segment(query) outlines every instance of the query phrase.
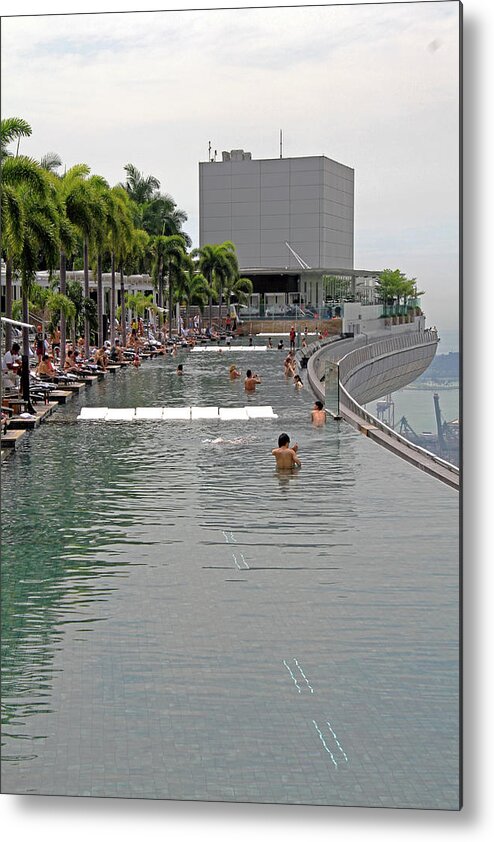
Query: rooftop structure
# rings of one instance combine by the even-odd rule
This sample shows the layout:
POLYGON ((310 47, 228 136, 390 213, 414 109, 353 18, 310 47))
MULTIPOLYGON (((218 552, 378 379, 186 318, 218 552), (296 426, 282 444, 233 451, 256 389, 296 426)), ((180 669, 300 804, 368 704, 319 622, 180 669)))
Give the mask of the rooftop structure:
POLYGON ((323 156, 315 156, 253 160, 251 153, 239 149, 222 153, 222 160, 199 163, 200 245, 231 240, 235 244, 241 270, 322 269, 329 267, 352 270, 354 255, 354 169, 323 156))

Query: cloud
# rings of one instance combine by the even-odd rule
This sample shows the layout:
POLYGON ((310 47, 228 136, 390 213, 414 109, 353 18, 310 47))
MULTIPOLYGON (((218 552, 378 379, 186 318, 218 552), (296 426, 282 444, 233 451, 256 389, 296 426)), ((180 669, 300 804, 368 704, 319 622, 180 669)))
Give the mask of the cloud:
POLYGON ((198 160, 206 160, 209 139, 217 150, 244 147, 257 158, 278 156, 279 129, 283 128, 285 156, 323 154, 356 168, 356 250, 387 265, 386 250, 406 241, 411 256, 431 253, 429 232, 456 231, 458 217, 458 5, 453 3, 368 4, 364 5, 73 16, 12 18, 2 20, 2 114, 22 116, 32 124, 33 136, 21 145, 37 158, 51 148, 59 152, 67 166, 83 160, 114 183, 124 179, 123 165, 130 161, 146 173, 154 173, 190 216, 190 233, 197 238, 198 194, 198 160), (368 244, 373 235, 383 248, 371 251, 368 244))

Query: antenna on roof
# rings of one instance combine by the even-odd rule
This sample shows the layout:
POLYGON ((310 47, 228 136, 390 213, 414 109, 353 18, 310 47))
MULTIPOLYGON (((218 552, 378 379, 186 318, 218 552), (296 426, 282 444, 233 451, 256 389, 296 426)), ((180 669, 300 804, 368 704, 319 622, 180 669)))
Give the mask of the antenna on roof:
POLYGON ((211 162, 211 141, 209 141, 208 146, 208 162, 211 162))
POLYGON ((283 144, 282 133, 282 129, 280 129, 280 160, 283 156, 283 144))

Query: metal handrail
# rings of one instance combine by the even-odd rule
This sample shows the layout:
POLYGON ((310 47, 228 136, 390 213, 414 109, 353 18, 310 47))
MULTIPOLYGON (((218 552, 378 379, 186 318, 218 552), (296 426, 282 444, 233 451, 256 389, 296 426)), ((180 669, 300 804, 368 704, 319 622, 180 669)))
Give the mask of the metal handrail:
POLYGON ((345 405, 356 414, 399 442, 429 458, 433 461, 451 470, 459 476, 460 472, 458 466, 448 462, 430 451, 416 444, 400 434, 369 412, 356 402, 345 388, 340 382, 340 391, 344 396, 349 405, 349 407, 344 400, 345 405))
POLYGON ((340 375, 340 381, 345 382, 348 376, 356 371, 361 365, 366 363, 370 360, 375 360, 393 353, 399 350, 420 345, 436 344, 438 340, 437 331, 430 330, 423 333, 405 333, 395 337, 391 337, 383 340, 351 351, 339 360, 338 364, 340 375))
MULTIPOLYGON (((460 469, 455 465, 445 460, 423 447, 414 443, 391 428, 362 407, 350 394, 345 387, 342 378, 346 377, 345 382, 355 371, 362 364, 390 354, 398 350, 419 345, 425 345, 438 342, 437 331, 430 329, 423 333, 407 333, 363 346, 347 353, 339 360, 333 360, 338 367, 338 376, 342 403, 347 409, 408 448, 424 456, 431 461, 447 469, 456 476, 460 477, 460 469)), ((311 382, 313 390, 323 395, 323 388, 315 364, 319 360, 312 357, 309 361, 309 382, 312 371, 320 382, 316 384, 311 382)))

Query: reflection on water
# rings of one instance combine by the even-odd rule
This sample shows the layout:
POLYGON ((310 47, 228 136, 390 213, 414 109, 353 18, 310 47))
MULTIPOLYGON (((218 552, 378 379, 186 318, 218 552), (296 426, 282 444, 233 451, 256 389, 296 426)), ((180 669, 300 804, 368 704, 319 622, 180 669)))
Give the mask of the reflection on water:
POLYGON ((3 555, 2 564, 3 778, 4 791, 141 797, 454 807, 457 802, 457 496, 342 425, 310 426, 310 391, 297 392, 282 374, 282 356, 275 351, 255 356, 263 384, 246 399, 241 380, 229 381, 228 368, 235 355, 183 354, 176 360, 159 359, 93 386, 75 404, 60 409, 3 467, 3 555), (278 421, 85 423, 75 421, 81 406, 242 405, 273 405, 278 421), (292 472, 276 472, 271 452, 282 430, 299 443, 303 468, 292 472), (334 765, 329 754, 342 757, 335 739, 343 746, 349 763, 334 765), (177 360, 184 363, 184 378, 175 377, 177 360))

